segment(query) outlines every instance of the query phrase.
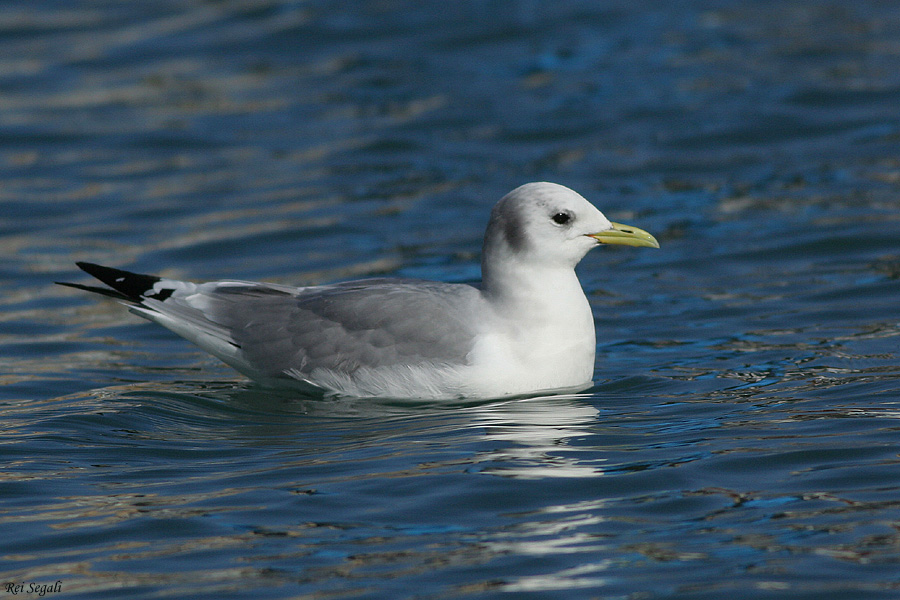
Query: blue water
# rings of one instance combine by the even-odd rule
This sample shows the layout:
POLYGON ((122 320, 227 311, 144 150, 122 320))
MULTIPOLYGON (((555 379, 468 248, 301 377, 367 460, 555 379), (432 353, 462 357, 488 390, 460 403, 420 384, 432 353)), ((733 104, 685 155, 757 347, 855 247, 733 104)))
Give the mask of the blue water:
POLYGON ((546 598, 622 600, 689 599, 886 599, 900 596, 900 7, 873 0, 815 2, 724 0, 621 2, 474 0, 459 2, 200 0, 133 2, 9 0, 0 13, 0 462, 0 598, 39 597, 33 585, 60 585, 45 598, 546 598), (73 264, 83 260, 193 280, 233 278, 306 284, 377 275, 415 276, 448 281, 477 280, 481 236, 491 206, 505 191, 533 179, 557 181, 581 192, 610 216, 654 232, 662 249, 602 248, 589 255, 578 269, 597 319, 596 385, 583 394, 501 402, 405 403, 313 399, 261 390, 175 336, 107 301, 53 285, 53 281, 86 281, 73 264))

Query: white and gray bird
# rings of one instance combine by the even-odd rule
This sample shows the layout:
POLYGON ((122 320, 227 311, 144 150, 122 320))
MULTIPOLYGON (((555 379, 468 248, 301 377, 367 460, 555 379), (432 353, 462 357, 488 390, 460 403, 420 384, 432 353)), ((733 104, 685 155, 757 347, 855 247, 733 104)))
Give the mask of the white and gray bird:
POLYGON ((420 399, 491 398, 583 390, 591 385, 595 354, 595 333, 592 313, 574 269, 587 252, 601 243, 659 248, 653 236, 638 228, 613 223, 579 194, 561 185, 543 182, 524 184, 503 197, 493 209, 484 237, 481 284, 477 286, 408 279, 381 278, 305 287, 241 281, 194 283, 143 275, 87 263, 77 265, 112 289, 66 283, 61 284, 111 296, 128 304, 132 312, 172 330, 250 378, 267 385, 294 386, 308 392, 357 397, 420 399))

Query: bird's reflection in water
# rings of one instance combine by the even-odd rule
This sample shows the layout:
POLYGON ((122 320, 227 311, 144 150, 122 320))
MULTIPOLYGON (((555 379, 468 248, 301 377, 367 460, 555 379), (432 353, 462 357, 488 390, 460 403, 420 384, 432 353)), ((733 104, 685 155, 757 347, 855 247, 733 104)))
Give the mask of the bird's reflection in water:
POLYGON ((487 440, 499 442, 497 448, 482 453, 477 460, 480 472, 516 478, 556 478, 600 476, 604 471, 598 463, 605 461, 593 455, 587 460, 581 456, 578 447, 571 445, 571 440, 595 433, 599 411, 586 401, 587 395, 573 394, 522 399, 473 409, 473 425, 483 427, 487 440))

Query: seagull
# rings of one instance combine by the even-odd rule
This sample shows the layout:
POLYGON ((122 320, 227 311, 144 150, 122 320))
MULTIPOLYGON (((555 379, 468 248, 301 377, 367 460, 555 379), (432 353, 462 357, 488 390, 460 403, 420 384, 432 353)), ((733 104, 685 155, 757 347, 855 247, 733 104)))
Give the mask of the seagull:
POLYGON ((538 182, 521 185, 503 197, 493 208, 483 241, 480 285, 393 278, 376 278, 305 287, 233 280, 195 283, 135 273, 80 261, 77 266, 109 287, 57 282, 66 286, 110 296, 126 304, 134 314, 164 326, 264 386, 292 387, 309 394, 363 398, 418 399, 489 399, 582 391, 592 385, 595 355, 595 330, 591 309, 574 269, 587 252, 601 243, 659 248, 656 238, 642 229, 612 222, 577 192, 556 183, 538 182))

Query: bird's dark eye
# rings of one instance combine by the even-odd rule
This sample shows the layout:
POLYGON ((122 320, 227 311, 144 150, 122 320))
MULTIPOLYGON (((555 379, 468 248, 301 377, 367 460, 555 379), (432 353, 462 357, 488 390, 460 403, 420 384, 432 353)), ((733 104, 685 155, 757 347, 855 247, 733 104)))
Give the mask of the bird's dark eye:
POLYGON ((571 213, 567 212, 558 212, 552 216, 553 222, 559 225, 564 225, 570 222, 573 218, 571 213))

